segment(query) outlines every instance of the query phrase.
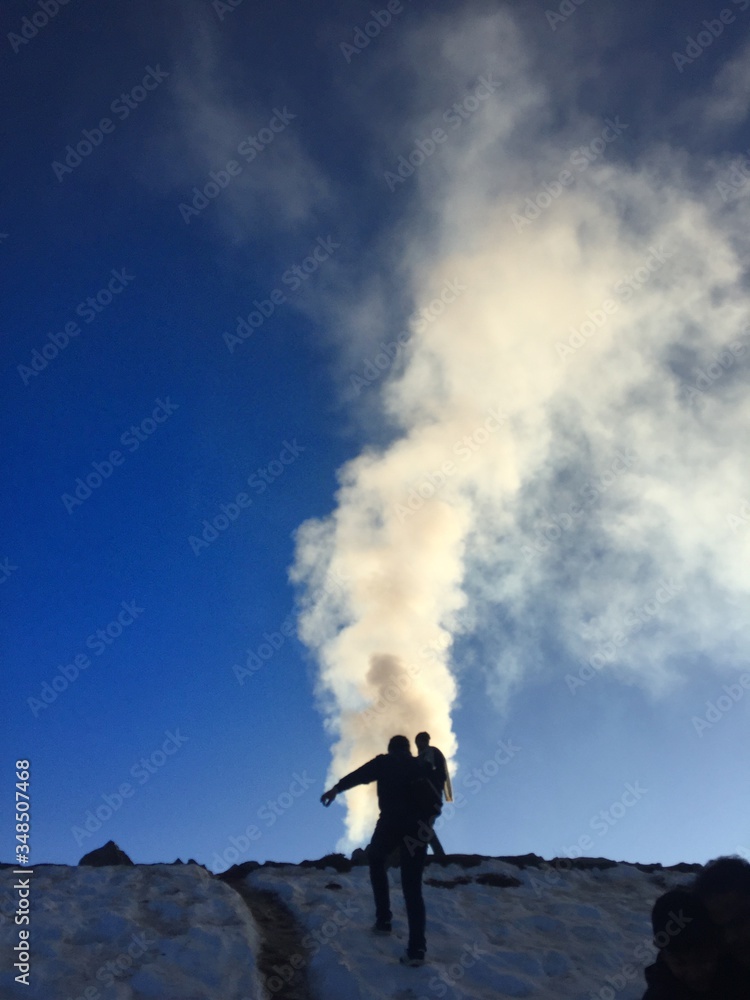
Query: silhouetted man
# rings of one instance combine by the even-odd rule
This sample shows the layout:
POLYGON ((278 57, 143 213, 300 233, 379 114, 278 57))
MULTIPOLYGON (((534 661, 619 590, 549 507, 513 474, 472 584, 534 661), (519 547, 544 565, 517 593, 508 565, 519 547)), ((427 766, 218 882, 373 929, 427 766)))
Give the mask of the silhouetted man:
POLYGON ((709 991, 713 987, 719 956, 718 933, 711 923, 704 905, 694 894, 682 889, 676 889, 665 893, 656 900, 651 915, 655 946, 658 950, 656 961, 644 971, 648 987, 643 1000, 688 1000, 697 993, 709 991))
MULTIPOLYGON (((442 803, 444 793, 446 801, 452 801, 452 790, 445 757, 437 747, 430 746, 430 735, 426 732, 420 732, 415 738, 419 759, 424 761, 430 769, 429 781, 435 792, 435 809, 434 814, 429 821, 431 829, 442 809, 442 803)), ((431 846, 436 857, 445 858, 446 854, 436 832, 432 828, 427 845, 431 846)))
POLYGON ((409 928, 409 939, 406 953, 399 961, 414 966, 423 964, 426 949, 425 930, 425 910, 422 892, 422 876, 426 853, 426 842, 418 837, 420 825, 427 818, 431 793, 425 794, 427 770, 424 763, 411 755, 409 739, 397 734, 388 743, 388 753, 379 755, 346 776, 322 795, 321 802, 327 807, 339 793, 359 785, 376 781, 380 814, 367 853, 376 913, 374 932, 390 934, 392 917, 386 862, 387 857, 395 848, 399 848, 402 886, 409 928))
POLYGON ((743 997, 750 996, 750 862, 738 856, 723 856, 709 862, 697 876, 694 883, 694 891, 704 902, 712 920, 719 929, 724 947, 728 955, 737 965, 737 976, 743 984, 743 997))
POLYGON ((719 928, 711 921, 707 907, 697 895, 685 889, 673 889, 656 899, 652 912, 652 922, 655 946, 658 950, 656 961, 645 970, 648 988, 642 1000, 746 1000, 747 992, 742 990, 737 968, 730 956, 722 954, 719 928))

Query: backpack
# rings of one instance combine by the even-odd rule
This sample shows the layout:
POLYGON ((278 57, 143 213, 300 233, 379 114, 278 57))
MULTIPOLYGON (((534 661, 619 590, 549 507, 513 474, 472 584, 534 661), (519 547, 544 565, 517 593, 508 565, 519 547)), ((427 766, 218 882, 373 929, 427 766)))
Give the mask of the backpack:
POLYGON ((415 774, 412 783, 412 792, 414 812, 418 819, 427 821, 440 814, 442 806, 442 791, 435 786, 434 779, 434 769, 427 761, 416 758, 415 774))

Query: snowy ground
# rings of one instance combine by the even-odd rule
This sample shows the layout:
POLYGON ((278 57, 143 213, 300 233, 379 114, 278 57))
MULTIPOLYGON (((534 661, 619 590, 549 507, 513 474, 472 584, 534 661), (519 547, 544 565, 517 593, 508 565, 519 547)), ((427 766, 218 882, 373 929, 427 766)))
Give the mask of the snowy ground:
POLYGON ((247 908, 238 894, 197 865, 104 866, 100 867, 36 866, 31 877, 31 970, 28 988, 15 982, 11 947, 18 942, 18 929, 12 921, 17 902, 10 868, 3 871, 0 910, 5 918, 0 929, 3 960, 0 966, 0 997, 4 1000, 17 997, 39 1000, 243 1000, 262 996, 254 956, 257 951, 257 933, 247 908))
POLYGON ((545 1000, 640 1000, 644 990, 643 968, 651 959, 649 913, 654 899, 666 889, 685 884, 692 876, 665 870, 647 874, 626 863, 603 869, 569 870, 569 862, 526 868, 495 859, 430 866, 424 872, 429 962, 416 970, 397 964, 407 936, 397 868, 391 871, 394 932, 389 938, 372 936, 373 910, 367 868, 357 867, 346 873, 290 865, 260 868, 246 876, 242 886, 250 895, 266 889, 282 900, 297 920, 296 941, 262 960, 261 949, 269 927, 256 924, 240 894, 198 866, 162 865, 106 868, 37 866, 32 881, 31 986, 14 983, 12 948, 19 938, 12 918, 17 902, 10 869, 3 869, 0 898, 1 998, 26 997, 30 1000, 253 1000, 292 995, 287 984, 296 969, 307 973, 309 1000, 438 1000, 448 998, 532 997, 545 1000))

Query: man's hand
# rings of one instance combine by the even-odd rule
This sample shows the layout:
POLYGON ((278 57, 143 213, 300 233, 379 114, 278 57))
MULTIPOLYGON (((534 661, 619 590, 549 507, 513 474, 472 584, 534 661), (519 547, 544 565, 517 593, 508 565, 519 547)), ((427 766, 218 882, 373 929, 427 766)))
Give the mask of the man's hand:
POLYGON ((337 793, 333 788, 323 793, 321 797, 321 801, 324 806, 328 807, 335 798, 337 793))

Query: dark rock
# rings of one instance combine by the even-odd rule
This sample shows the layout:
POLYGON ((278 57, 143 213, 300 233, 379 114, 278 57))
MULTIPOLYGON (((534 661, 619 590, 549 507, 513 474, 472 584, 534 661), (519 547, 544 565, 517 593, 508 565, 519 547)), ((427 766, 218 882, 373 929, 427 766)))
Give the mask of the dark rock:
POLYGON ((351 862, 353 866, 368 865, 368 860, 367 855, 365 850, 361 848, 356 848, 353 852, 351 858, 351 862))
POLYGON ((523 884, 520 880, 498 873, 491 872, 478 875, 475 879, 475 883, 483 885, 488 885, 498 887, 517 887, 523 884))
POLYGON ((533 853, 520 856, 502 856, 497 859, 511 864, 521 869, 529 867, 538 868, 547 863, 542 857, 533 853))
POLYGON ((484 856, 473 854, 448 854, 444 860, 446 865, 451 865, 456 864, 464 868, 474 867, 478 866, 488 859, 484 856))
POLYGON ((576 870, 605 869, 617 866, 618 862, 612 861, 605 858, 598 858, 583 857, 579 858, 553 859, 551 863, 553 867, 561 861, 569 862, 571 868, 576 870))
POLYGON ((470 877, 460 876, 450 880, 444 880, 429 878, 424 879, 425 884, 433 887, 446 888, 451 889, 458 885, 464 885, 469 884, 473 881, 470 877))
POLYGON ((120 865, 133 866, 134 862, 111 840, 103 846, 90 852, 82 857, 79 862, 78 865, 101 866, 120 865))
POLYGON ((226 871, 217 875, 220 880, 228 882, 241 881, 249 873, 256 870, 261 867, 259 862, 250 860, 239 865, 235 865, 226 871))
POLYGON ((689 874, 699 873, 702 869, 702 865, 689 863, 679 863, 672 865, 664 866, 660 863, 649 864, 635 863, 633 866, 646 873, 650 873, 662 871, 674 871, 689 874))
POLYGON ((345 873, 350 871, 352 867, 352 862, 345 855, 338 853, 332 853, 324 856, 318 860, 312 861, 301 861, 299 867, 308 868, 324 869, 330 866, 340 873, 345 873))

